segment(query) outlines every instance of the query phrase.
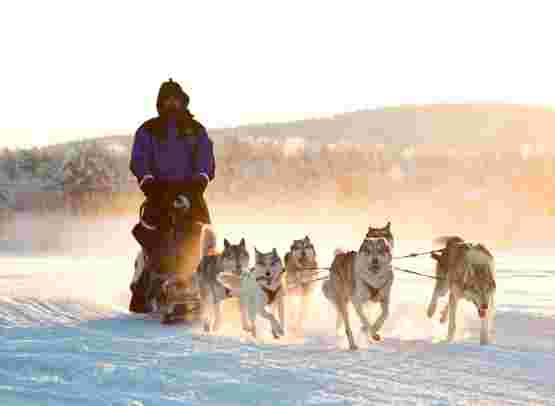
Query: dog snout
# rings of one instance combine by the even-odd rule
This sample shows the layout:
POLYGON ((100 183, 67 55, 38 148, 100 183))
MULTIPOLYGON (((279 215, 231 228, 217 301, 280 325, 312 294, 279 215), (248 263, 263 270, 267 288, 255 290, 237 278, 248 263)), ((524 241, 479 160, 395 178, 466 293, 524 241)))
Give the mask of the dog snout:
POLYGON ((265 275, 268 279, 271 275, 271 272, 267 271, 265 274, 265 275))
POLYGON ((374 266, 378 266, 379 264, 379 262, 377 258, 375 256, 372 260, 372 265, 374 266))

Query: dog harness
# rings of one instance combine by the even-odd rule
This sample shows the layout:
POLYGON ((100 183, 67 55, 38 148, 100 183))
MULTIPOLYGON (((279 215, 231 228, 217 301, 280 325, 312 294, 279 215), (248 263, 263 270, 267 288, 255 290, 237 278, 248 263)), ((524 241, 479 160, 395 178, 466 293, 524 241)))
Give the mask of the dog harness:
POLYGON ((268 305, 271 305, 275 300, 279 291, 281 290, 281 286, 280 286, 275 290, 273 291, 264 287, 261 286, 262 289, 266 295, 268 300, 268 305))
POLYGON ((369 293, 370 299, 370 300, 374 301, 378 301, 378 296, 380 292, 380 289, 375 288, 368 284, 367 285, 369 293))

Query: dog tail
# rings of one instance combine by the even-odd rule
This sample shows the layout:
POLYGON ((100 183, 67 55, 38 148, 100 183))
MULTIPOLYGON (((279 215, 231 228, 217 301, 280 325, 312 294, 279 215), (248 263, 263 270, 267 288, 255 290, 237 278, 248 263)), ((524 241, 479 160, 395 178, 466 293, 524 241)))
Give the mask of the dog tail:
POLYGON ((213 229, 210 225, 205 224, 202 229, 201 238, 201 257, 212 255, 216 252, 217 241, 216 234, 213 229))

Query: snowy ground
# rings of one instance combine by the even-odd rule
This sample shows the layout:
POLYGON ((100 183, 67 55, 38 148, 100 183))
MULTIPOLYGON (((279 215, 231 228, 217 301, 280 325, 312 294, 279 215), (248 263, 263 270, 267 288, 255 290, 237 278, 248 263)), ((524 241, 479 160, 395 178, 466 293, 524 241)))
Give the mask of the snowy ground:
MULTIPOLYGON (((13 405, 320 405, 555 405, 555 256, 551 253, 526 251, 495 252, 498 259, 498 310, 494 345, 478 346, 478 321, 471 305, 463 305, 459 315, 461 330, 457 343, 442 343, 447 327, 425 317, 425 310, 433 288, 433 281, 398 273, 393 294, 393 312, 384 327, 384 343, 364 345, 358 352, 347 352, 346 343, 335 338, 335 312, 318 296, 304 339, 290 336, 279 342, 270 339, 267 325, 259 320, 259 328, 266 329, 266 335, 260 344, 239 336, 235 317, 228 323, 220 334, 211 337, 185 327, 166 327, 126 312, 133 245, 123 246, 117 235, 127 238, 127 226, 114 233, 105 232, 103 241, 111 248, 105 256, 75 249, 72 254, 43 257, 30 255, 0 256, 0 405, 13 405), (121 254, 115 255, 113 246, 118 244, 121 254)), ((309 229, 270 225, 245 230, 231 225, 220 229, 220 235, 234 240, 244 236, 261 250, 270 249, 274 243, 283 253, 292 238, 300 238, 309 231, 319 251, 322 265, 327 265, 336 246, 357 249, 357 234, 336 244, 324 227, 309 229)), ((431 272, 431 260, 421 258, 396 262, 400 266, 424 272, 431 272)), ((429 243, 404 243, 398 238, 397 254, 429 249, 429 243)))

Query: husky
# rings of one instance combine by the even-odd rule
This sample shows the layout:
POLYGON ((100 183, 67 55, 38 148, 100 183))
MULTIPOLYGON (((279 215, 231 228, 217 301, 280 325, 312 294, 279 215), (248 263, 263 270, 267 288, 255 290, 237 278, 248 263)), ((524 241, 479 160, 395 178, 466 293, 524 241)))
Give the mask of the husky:
POLYGON ((222 305, 224 300, 233 296, 231 290, 223 285, 218 279, 218 275, 223 272, 227 272, 239 276, 244 272, 248 272, 250 259, 250 255, 246 247, 245 239, 243 237, 238 244, 232 244, 226 239, 224 239, 224 249, 220 254, 214 253, 204 252, 202 259, 197 268, 196 276, 198 280, 203 311, 202 317, 205 331, 210 332, 218 331, 221 325, 222 317, 222 305))
POLYGON ((428 317, 433 317, 437 307, 438 298, 445 296, 449 291, 449 301, 442 313, 440 321, 445 324, 448 314, 449 320, 447 341, 453 341, 456 331, 456 315, 458 301, 463 298, 473 303, 476 307, 481 323, 480 344, 484 345, 490 343, 490 331, 493 326, 495 314, 495 307, 494 298, 496 290, 495 263, 493 255, 484 245, 466 242, 459 236, 448 236, 435 239, 439 242, 446 242, 442 254, 434 253, 430 254, 436 262, 436 274, 438 278, 434 288, 433 295, 427 311, 428 317))
POLYGON ((255 321, 257 314, 268 320, 271 324, 272 335, 277 339, 285 335, 285 288, 282 280, 284 271, 282 261, 275 248, 267 253, 261 253, 255 247, 255 268, 238 276, 228 272, 224 272, 219 276, 219 280, 232 291, 233 295, 239 296, 240 302, 242 326, 243 330, 257 337, 256 325, 255 321), (277 308, 279 316, 279 321, 275 318, 273 311, 277 308), (267 310, 267 306, 271 307, 272 312, 267 310))
POLYGON ((369 226, 366 236, 366 238, 378 238, 382 237, 386 239, 393 250, 394 246, 394 237, 391 231, 391 222, 387 222, 387 223, 384 227, 380 227, 376 228, 369 226))
POLYGON ((358 347, 355 342, 350 325, 349 316, 349 303, 352 303, 362 323, 362 330, 369 340, 378 341, 382 340, 379 332, 389 315, 390 295, 394 279, 392 264, 392 250, 393 236, 390 230, 390 222, 385 227, 377 229, 370 227, 358 251, 343 252, 337 251, 330 270, 330 279, 325 281, 322 287, 324 296, 337 308, 337 321, 336 328, 339 336, 344 325, 350 349, 355 351, 358 347), (365 311, 366 305, 371 302, 381 304, 381 315, 371 324, 365 311))
POLYGON ((286 282, 289 293, 292 291, 298 291, 302 299, 299 310, 295 317, 297 328, 301 329, 306 315, 310 311, 311 297, 317 284, 316 280, 318 275, 318 266, 315 249, 309 237, 307 236, 303 239, 294 240, 291 245, 290 250, 285 256, 284 260, 286 271, 286 282))

